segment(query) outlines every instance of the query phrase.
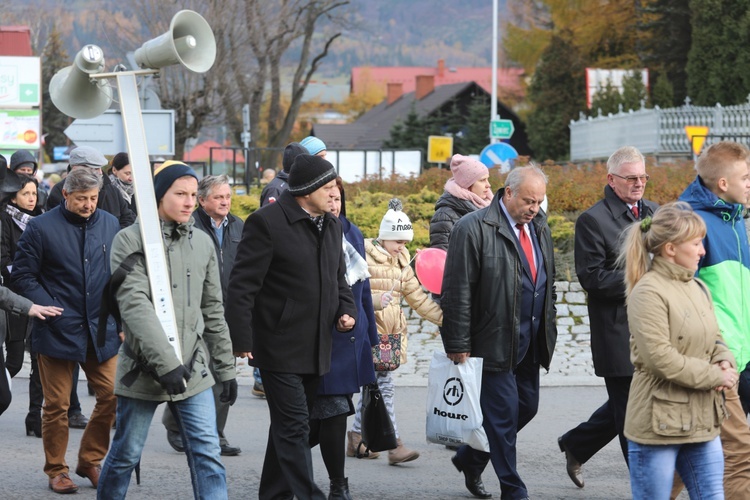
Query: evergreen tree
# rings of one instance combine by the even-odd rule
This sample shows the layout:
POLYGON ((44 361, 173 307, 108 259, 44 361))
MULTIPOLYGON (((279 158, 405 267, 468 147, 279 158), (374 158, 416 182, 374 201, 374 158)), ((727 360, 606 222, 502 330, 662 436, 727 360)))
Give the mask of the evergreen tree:
POLYGON ((690 0, 690 6, 692 13, 692 43, 688 57, 687 71, 688 79, 688 94, 696 105, 712 106, 718 103, 729 105, 745 102, 750 91, 750 56, 745 55, 750 39, 750 0, 690 0))
POLYGON ((490 112, 490 101, 485 95, 475 97, 467 108, 465 135, 461 141, 461 150, 455 151, 463 154, 479 154, 490 142, 489 134, 490 112))
POLYGON ((641 70, 635 70, 633 73, 624 77, 622 83, 623 87, 622 96, 623 109, 624 111, 640 109, 642 101, 648 101, 648 95, 646 87, 643 83, 643 78, 641 70))
POLYGON ((615 114, 619 112, 620 105, 623 104, 623 98, 620 92, 612 83, 610 79, 608 79, 606 85, 603 87, 599 87, 592 97, 592 104, 590 112, 592 116, 598 116, 600 112, 605 116, 609 114, 615 114))
POLYGON ((652 90, 652 102, 655 106, 659 106, 661 108, 668 108, 674 106, 674 93, 672 83, 670 82, 666 72, 659 73, 652 90))
POLYGON ((394 149, 427 149, 428 135, 437 135, 440 130, 436 131, 436 127, 434 119, 426 118, 420 118, 413 104, 410 110, 403 122, 398 122, 392 127, 390 138, 384 142, 384 147, 394 149))
POLYGON ((53 76, 61 69, 70 65, 67 52, 64 47, 60 34, 55 25, 51 31, 41 56, 42 72, 42 117, 43 123, 42 132, 45 136, 44 151, 51 160, 53 156, 53 150, 55 146, 63 146, 69 144, 64 132, 71 120, 54 106, 49 95, 49 83, 53 76))
POLYGON ((569 156, 570 142, 569 122, 573 119, 577 119, 579 112, 585 108, 586 93, 583 62, 577 49, 570 40, 570 34, 563 33, 552 37, 551 42, 542 55, 529 88, 528 97, 534 108, 529 116, 527 126, 530 146, 537 160, 556 159, 564 159, 569 156))
POLYGON ((643 63, 660 74, 666 72, 665 78, 669 81, 672 88, 673 100, 669 105, 659 104, 660 107, 671 107, 684 101, 687 94, 687 74, 686 70, 692 37, 691 14, 691 8, 689 2, 684 0, 653 0, 649 2, 641 2, 646 4, 640 11, 640 17, 639 28, 643 34, 639 54, 643 63))

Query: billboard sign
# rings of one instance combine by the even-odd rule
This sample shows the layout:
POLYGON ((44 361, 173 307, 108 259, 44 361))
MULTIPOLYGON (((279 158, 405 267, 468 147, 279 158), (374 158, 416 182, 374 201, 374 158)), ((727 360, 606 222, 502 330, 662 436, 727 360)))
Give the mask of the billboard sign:
POLYGON ((14 110, 0 109, 0 149, 8 150, 27 149, 39 149, 41 146, 40 115, 40 110, 36 109, 22 110, 14 110))
MULTIPOLYGON (((634 70, 614 69, 587 68, 585 72, 587 92, 587 108, 591 108, 594 94, 600 89, 606 88, 608 82, 621 93, 623 92, 622 79, 633 74, 634 70)), ((642 81, 647 90, 649 87, 649 70, 646 68, 640 69, 642 81)))
POLYGON ((41 73, 40 58, 36 57, 22 57, 0 56, 0 108, 15 108, 36 107, 40 106, 41 73))

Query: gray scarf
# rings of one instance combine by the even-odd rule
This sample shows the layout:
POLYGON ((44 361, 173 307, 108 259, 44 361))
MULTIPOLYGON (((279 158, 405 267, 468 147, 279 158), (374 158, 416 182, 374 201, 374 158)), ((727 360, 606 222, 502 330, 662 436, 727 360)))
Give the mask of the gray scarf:
POLYGON ((133 183, 127 183, 121 180, 114 174, 109 174, 109 177, 112 184, 117 187, 117 188, 127 203, 130 205, 134 191, 134 187, 133 183))

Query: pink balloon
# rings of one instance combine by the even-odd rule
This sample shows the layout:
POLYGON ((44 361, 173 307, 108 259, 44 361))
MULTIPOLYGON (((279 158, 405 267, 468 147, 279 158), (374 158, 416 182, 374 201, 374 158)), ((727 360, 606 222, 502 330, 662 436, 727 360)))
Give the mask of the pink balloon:
POLYGON ((419 252, 416 257, 415 266, 417 276, 423 286, 432 293, 441 294, 443 276, 445 267, 446 257, 446 251, 438 248, 427 248, 419 252))

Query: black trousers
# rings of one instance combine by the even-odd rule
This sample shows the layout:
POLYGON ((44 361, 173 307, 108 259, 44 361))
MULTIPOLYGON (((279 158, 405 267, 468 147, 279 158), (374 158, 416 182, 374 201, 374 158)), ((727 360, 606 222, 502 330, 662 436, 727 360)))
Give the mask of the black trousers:
POLYGON ((3 345, 0 341, 0 416, 9 407, 12 397, 8 377, 6 372, 5 359, 4 353, 2 351, 3 345))
POLYGON ((490 453, 479 451, 465 445, 461 446, 457 453, 458 460, 464 469, 480 474, 490 460, 501 484, 501 499, 520 499, 528 496, 528 492, 516 469, 517 456, 516 451, 517 432, 532 420, 538 411, 539 395, 539 364, 533 361, 532 348, 513 372, 483 371, 480 400, 483 416, 483 426, 487 434, 490 447, 490 453))
POLYGON ((591 415, 588 421, 582 423, 562 436, 562 441, 574 458, 582 464, 586 462, 613 439, 619 436, 621 449, 626 462, 628 461, 628 450, 627 441, 623 434, 626 410, 630 385, 633 377, 604 377, 609 399, 591 415))
POLYGON ((309 440, 309 417, 317 391, 320 377, 316 375, 302 375, 276 372, 262 369, 261 373, 270 415, 270 426, 267 445, 259 488, 259 500, 291 499, 293 496, 301 500, 313 499, 318 500, 325 500, 326 497, 314 482, 312 461, 309 440))

